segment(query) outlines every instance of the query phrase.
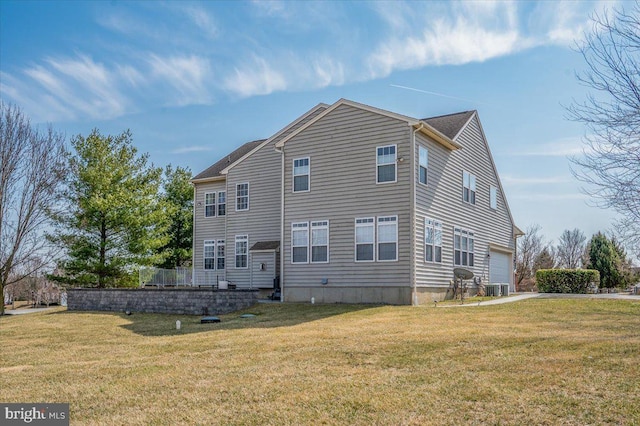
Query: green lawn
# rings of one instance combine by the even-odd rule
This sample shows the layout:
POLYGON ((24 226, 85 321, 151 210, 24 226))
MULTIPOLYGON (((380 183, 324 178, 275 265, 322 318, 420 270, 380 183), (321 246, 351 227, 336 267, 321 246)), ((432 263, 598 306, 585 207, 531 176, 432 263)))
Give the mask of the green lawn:
POLYGON ((498 424, 531 425, 640 424, 640 302, 605 300, 529 300, 510 304, 456 309, 294 304, 264 304, 246 311, 257 315, 243 320, 238 313, 222 316, 223 323, 199 325, 199 317, 145 314, 83 313, 63 311, 0 318, 0 402, 70 402, 71 424, 138 425, 238 424, 255 425, 341 424, 352 425, 498 424), (180 332, 174 328, 177 318, 183 323, 180 332))

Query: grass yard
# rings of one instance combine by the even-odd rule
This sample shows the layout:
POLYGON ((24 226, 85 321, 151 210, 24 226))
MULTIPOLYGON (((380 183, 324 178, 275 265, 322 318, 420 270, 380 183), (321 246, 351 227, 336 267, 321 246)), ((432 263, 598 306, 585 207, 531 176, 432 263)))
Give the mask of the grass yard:
POLYGON ((54 312, 0 318, 0 402, 70 402, 71 424, 136 425, 185 425, 196 424, 281 425, 318 424, 363 425, 491 424, 538 425, 640 425, 640 303, 631 301, 595 300, 529 300, 510 304, 456 309, 294 304, 263 304, 246 311, 257 315, 243 320, 238 313, 222 316, 223 323, 199 325, 199 317, 163 315, 68 312, 60 309, 54 312), (177 318, 183 323, 180 332, 174 328, 177 318))

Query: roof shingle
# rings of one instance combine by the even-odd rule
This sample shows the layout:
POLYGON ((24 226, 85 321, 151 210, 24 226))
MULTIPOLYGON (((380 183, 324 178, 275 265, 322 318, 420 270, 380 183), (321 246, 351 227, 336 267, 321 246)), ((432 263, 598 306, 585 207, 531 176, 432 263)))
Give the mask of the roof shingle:
POLYGON ((210 178, 221 176, 220 172, 227 167, 248 153, 267 139, 261 139, 245 143, 228 155, 224 157, 194 177, 193 180, 196 180, 210 178))
POLYGON ((422 120, 452 140, 456 136, 469 119, 476 111, 471 111, 467 111, 456 113, 433 117, 425 118, 422 120))

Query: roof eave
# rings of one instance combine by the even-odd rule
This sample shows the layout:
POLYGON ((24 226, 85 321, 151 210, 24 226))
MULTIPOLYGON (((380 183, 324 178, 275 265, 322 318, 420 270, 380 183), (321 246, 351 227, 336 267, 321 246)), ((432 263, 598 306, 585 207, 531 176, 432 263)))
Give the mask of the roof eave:
POLYGON ((224 181, 226 180, 226 176, 216 176, 212 177, 208 177, 196 179, 192 179, 190 182, 193 184, 202 183, 215 182, 220 181, 224 181))
POLYGON ((419 122, 412 123, 412 127, 420 129, 421 132, 430 137, 445 147, 452 151, 457 150, 463 147, 440 132, 424 121, 420 120, 419 122))

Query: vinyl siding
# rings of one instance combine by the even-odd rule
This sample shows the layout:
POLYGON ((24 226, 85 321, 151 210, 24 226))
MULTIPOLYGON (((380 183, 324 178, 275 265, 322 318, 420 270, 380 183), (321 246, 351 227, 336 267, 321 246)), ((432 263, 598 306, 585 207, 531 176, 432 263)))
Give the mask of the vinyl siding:
POLYGON ((251 253, 249 253, 248 268, 244 269, 235 269, 235 235, 249 235, 248 248, 261 241, 272 241, 280 239, 280 187, 281 179, 280 154, 274 150, 274 142, 272 141, 229 170, 227 177, 228 188, 227 243, 226 257, 227 269, 227 279, 235 284, 240 288, 249 288, 251 275, 251 253), (240 183, 249 183, 249 210, 243 211, 236 211, 236 185, 240 183))
POLYGON ((410 286, 410 163, 410 127, 405 122, 346 105, 342 105, 287 142, 285 146, 285 181, 284 268, 285 297, 294 287, 320 286, 323 278, 328 278, 328 284, 322 287, 410 286), (355 262, 355 218, 398 216, 398 261, 386 262, 355 262), (291 222, 329 220, 329 263, 291 264, 291 222), (376 147, 397 144, 397 158, 404 157, 405 161, 397 163, 397 183, 376 184, 376 147), (310 156, 310 192, 292 193, 292 177, 293 159, 310 156))
POLYGON ((249 288, 251 284, 251 267, 253 262, 251 252, 249 252, 248 269, 235 269, 235 235, 248 235, 248 248, 261 241, 280 241, 281 207, 281 154, 275 150, 275 144, 317 115, 326 108, 321 107, 308 113, 290 127, 239 163, 230 169, 227 175, 228 190, 227 197, 228 201, 227 218, 227 247, 226 251, 227 279, 235 284, 240 288, 249 288), (249 182, 249 210, 236 212, 236 184, 249 182))
MULTIPOLYGON (((195 211, 194 220, 194 252, 193 256, 195 269, 204 269, 203 252, 204 240, 210 240, 225 239, 225 216, 205 217, 204 213, 205 207, 205 194, 211 192, 216 192, 216 202, 217 200, 217 192, 226 190, 226 184, 223 180, 218 182, 204 183, 195 184, 195 200, 194 207, 195 211)), ((227 193, 227 215, 229 210, 228 197, 227 193)))
POLYGON ((455 140, 463 147, 458 151, 450 151, 421 135, 417 135, 415 156, 416 182, 418 178, 418 150, 420 145, 426 147, 429 153, 428 182, 427 186, 416 183, 416 281, 418 286, 435 286, 448 287, 453 276, 454 260, 454 227, 461 227, 474 232, 475 236, 474 253, 474 267, 464 267, 471 270, 487 284, 489 279, 489 261, 487 257, 490 243, 513 249, 513 227, 491 158, 476 114, 455 140), (425 262, 424 235, 424 227, 425 217, 440 221, 443 226, 443 255, 441 264, 425 262), (462 201, 462 176, 463 170, 471 173, 476 176, 476 201, 475 206, 462 201), (498 187, 497 210, 490 209, 489 194, 491 185, 498 187))

